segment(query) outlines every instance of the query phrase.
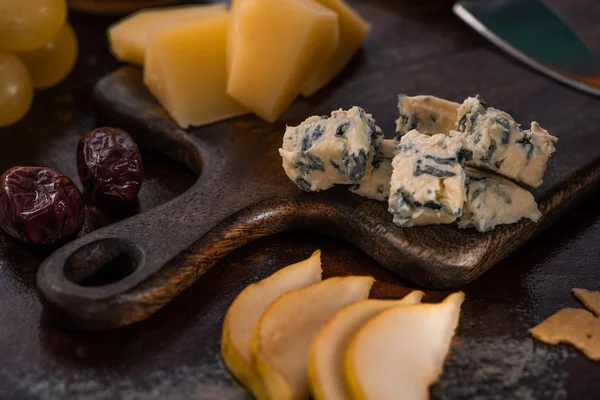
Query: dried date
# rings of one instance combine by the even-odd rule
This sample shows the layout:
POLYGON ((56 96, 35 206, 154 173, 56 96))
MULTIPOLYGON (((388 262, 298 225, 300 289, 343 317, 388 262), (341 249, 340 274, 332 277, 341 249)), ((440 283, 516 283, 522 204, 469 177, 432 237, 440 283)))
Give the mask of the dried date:
POLYGON ((35 167, 15 167, 5 172, 0 178, 0 227, 11 236, 30 244, 41 245, 52 244, 74 236, 81 230, 85 219, 85 208, 80 191, 70 179, 61 173, 49 168, 35 167))
POLYGON ((129 134, 122 130, 114 128, 102 127, 91 131, 82 137, 79 142, 77 153, 79 175, 85 190, 92 195, 95 200, 100 203, 127 203, 135 200, 141 187, 143 176, 143 163, 138 147, 129 134))

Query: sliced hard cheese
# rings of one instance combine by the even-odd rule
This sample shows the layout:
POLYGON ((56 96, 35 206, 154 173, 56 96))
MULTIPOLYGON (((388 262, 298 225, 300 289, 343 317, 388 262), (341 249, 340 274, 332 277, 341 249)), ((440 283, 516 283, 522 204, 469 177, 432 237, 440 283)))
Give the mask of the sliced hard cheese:
POLYGON ((245 0, 231 0, 230 10, 232 11, 240 4, 245 0))
POLYGON ((201 18, 214 13, 222 13, 225 9, 225 4, 215 4, 211 5, 195 5, 168 7, 144 10, 138 11, 110 26, 108 30, 108 36, 111 51, 116 58, 121 61, 143 66, 149 37, 152 30, 163 25, 177 23, 181 23, 201 18))
POLYGON ((315 93, 336 77, 351 59, 361 46, 370 30, 370 25, 347 4, 342 0, 315 0, 334 11, 338 14, 339 22, 339 44, 335 53, 328 61, 319 68, 315 69, 303 86, 301 91, 304 96, 309 96, 315 93))
POLYGON ((226 93, 225 46, 230 17, 226 9, 206 17, 185 23, 165 26, 153 32, 149 42, 144 73, 144 82, 170 115, 181 127, 186 128, 190 125, 198 126, 245 114, 247 111, 226 93))
POLYGON ((235 7, 231 27, 229 49, 231 51, 228 84, 228 93, 242 104, 259 116, 270 122, 274 122, 291 103, 300 92, 302 86, 310 74, 319 68, 332 57, 337 48, 339 31, 337 14, 325 7, 311 0, 245 0, 235 7))

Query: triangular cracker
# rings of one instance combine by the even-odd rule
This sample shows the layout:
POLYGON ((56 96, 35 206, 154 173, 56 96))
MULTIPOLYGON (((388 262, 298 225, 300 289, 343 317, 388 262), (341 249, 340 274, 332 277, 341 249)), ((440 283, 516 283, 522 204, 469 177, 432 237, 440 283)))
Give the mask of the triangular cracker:
POLYGON ((590 291, 586 289, 574 288, 572 291, 575 297, 588 309, 599 317, 600 317, 600 292, 596 291, 590 291))

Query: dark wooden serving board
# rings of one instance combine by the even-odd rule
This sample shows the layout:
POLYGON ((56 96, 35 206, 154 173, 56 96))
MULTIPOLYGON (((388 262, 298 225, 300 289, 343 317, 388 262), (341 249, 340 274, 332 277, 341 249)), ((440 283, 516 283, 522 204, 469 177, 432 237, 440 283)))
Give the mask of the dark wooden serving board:
MULTIPOLYGON (((203 399, 248 399, 252 398, 228 373, 219 355, 221 324, 227 308, 242 288, 288 264, 309 256, 317 247, 323 250, 324 277, 371 273, 377 280, 371 296, 378 298, 399 298, 416 287, 386 269, 351 243, 326 235, 298 231, 265 237, 233 251, 151 318, 124 328, 102 332, 77 332, 59 327, 37 297, 35 280, 38 267, 49 252, 24 246, 0 232, 0 399, 21 400, 203 399)), ((595 400, 600 398, 599 366, 568 346, 549 346, 533 341, 526 331, 561 308, 582 306, 569 293, 574 286, 600 291, 600 208, 595 190, 590 198, 479 278, 461 288, 466 294, 456 337, 440 381, 432 389, 432 399, 558 399, 595 400)), ((283 120, 293 124, 315 110, 326 112, 332 107, 353 105, 352 98, 342 104, 328 103, 329 96, 344 100, 364 80, 357 71, 377 66, 366 55, 394 52, 394 64, 406 72, 400 81, 389 81, 390 91, 364 90, 366 100, 375 94, 387 97, 385 109, 377 111, 378 122, 388 134, 393 130, 395 91, 405 88, 407 93, 430 92, 456 99, 463 97, 462 84, 477 89, 522 120, 536 119, 560 135, 559 152, 578 146, 563 138, 573 132, 593 132, 598 123, 598 100, 568 89, 511 60, 452 16, 449 1, 380 0, 356 1, 351 3, 385 27, 375 29, 364 51, 342 77, 315 98, 297 102, 283 120), (393 35, 407 36, 398 48, 384 50, 381 41, 393 35), (476 60, 475 54, 484 58, 472 65, 461 61, 476 60), (564 117, 573 106, 573 115, 564 117)), ((0 170, 16 165, 44 165, 60 170, 78 183, 74 151, 80 135, 109 120, 98 119, 91 106, 92 88, 98 79, 118 68, 108 51, 104 31, 113 20, 72 13, 69 18, 78 35, 81 50, 77 67, 64 84, 50 90, 37 92, 33 109, 26 119, 13 127, 0 129, 0 170)), ((88 204, 88 217, 81 237, 125 218, 151 211, 184 192, 197 179, 186 167, 143 146, 146 175, 137 206, 117 213, 88 204)), ((572 21, 596 50, 600 50, 600 11, 595 0, 549 0, 572 21)), ((440 301, 450 290, 426 290, 425 301, 440 301)), ((262 123, 252 118, 228 121, 220 126, 231 126, 241 122, 255 127, 262 123)), ((185 255, 191 260, 202 255, 202 248, 191 246, 185 255)), ((560 163, 552 162, 554 171, 566 172, 560 163)), ((380 65, 386 70, 392 68, 389 59, 380 65)))
POLYGON ((361 13, 374 23, 368 43, 340 78, 313 98, 297 101, 277 124, 269 124, 252 115, 185 131, 178 128, 144 87, 139 69, 126 66, 99 81, 93 95, 103 123, 127 129, 141 145, 181 161, 200 176, 195 185, 179 198, 150 211, 92 233, 61 248, 45 261, 38 274, 38 284, 43 300, 61 324, 77 329, 109 329, 142 320, 164 306, 229 252, 257 238, 284 231, 302 229, 326 233, 351 242, 388 269, 411 282, 427 288, 458 288, 477 278, 562 215, 594 184, 600 175, 600 119, 598 99, 571 90, 508 61, 492 47, 469 47, 466 30, 410 24, 401 8, 391 8, 386 2, 358 2, 361 13), (342 187, 319 193, 302 193, 284 174, 278 152, 286 125, 295 125, 311 115, 328 114, 331 110, 359 105, 372 114, 388 138, 394 136, 393 123, 397 116, 396 100, 398 93, 435 95, 458 101, 478 93, 495 108, 506 110, 525 126, 534 119, 559 138, 556 153, 549 163, 543 185, 534 193, 544 217, 537 224, 527 221, 500 227, 486 234, 449 225, 401 228, 393 224, 386 204, 358 197, 342 187), (97 287, 81 283, 114 259, 129 264, 122 274, 97 287))

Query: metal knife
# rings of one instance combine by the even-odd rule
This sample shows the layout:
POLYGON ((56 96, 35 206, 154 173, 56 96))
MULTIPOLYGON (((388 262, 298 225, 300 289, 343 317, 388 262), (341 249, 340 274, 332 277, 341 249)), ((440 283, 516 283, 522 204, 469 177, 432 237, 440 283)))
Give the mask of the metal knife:
POLYGON ((490 41, 516 58, 543 73, 561 82, 593 95, 600 96, 600 61, 562 17, 541 0, 462 0, 454 5, 453 10, 456 15, 490 41))

